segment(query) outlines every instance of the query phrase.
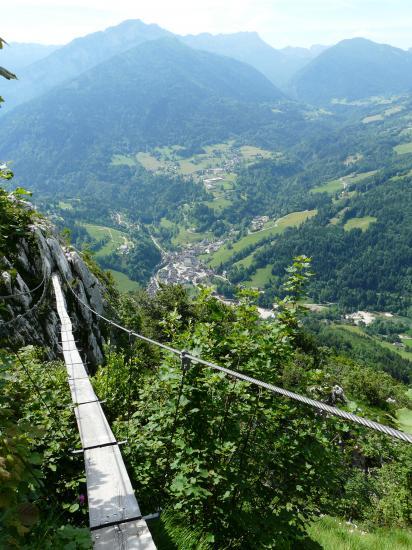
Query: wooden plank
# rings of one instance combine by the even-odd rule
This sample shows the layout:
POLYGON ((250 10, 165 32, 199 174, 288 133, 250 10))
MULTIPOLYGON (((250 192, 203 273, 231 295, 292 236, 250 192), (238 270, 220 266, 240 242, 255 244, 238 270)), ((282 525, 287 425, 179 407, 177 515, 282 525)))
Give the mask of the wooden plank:
POLYGON ((144 520, 140 520, 132 522, 126 523, 97 530, 92 533, 92 538, 95 550, 111 550, 114 548, 119 548, 127 550, 155 550, 156 548, 154 544, 149 530, 144 520))
POLYGON ((79 379, 79 381, 83 379, 88 378, 88 375, 83 363, 78 363, 76 364, 68 364, 67 367, 67 372, 69 377, 69 381, 70 379, 74 380, 79 379))
POLYGON ((109 443, 115 443, 116 440, 113 434, 102 410, 100 403, 95 402, 93 403, 89 403, 75 409, 75 413, 83 448, 99 445, 106 445, 109 443))
POLYGON ((118 445, 87 450, 85 452, 85 462, 88 487, 89 515, 91 528, 98 526, 103 526, 108 523, 140 517, 141 513, 118 446, 118 445))
POLYGON ((142 516, 117 443, 95 393, 75 343, 72 331, 72 325, 66 310, 65 304, 58 277, 53 274, 53 282, 58 313, 61 321, 61 338, 63 353, 69 378, 69 383, 73 404, 84 403, 74 408, 83 448, 96 447, 84 451, 88 498, 90 527, 98 529, 92 533, 94 547, 100 550, 156 550, 149 530, 144 519, 134 519, 142 516))
POLYGON ((72 400, 74 404, 90 402, 98 399, 88 378, 73 380, 69 380, 69 384, 72 396, 72 400))

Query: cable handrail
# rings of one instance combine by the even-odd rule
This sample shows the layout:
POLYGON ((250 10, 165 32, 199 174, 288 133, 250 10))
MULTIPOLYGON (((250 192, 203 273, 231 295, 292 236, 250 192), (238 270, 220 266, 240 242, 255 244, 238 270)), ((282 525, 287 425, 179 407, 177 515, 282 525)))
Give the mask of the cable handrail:
POLYGON ((29 309, 13 318, 8 321, 0 321, 0 328, 3 329, 3 328, 14 324, 21 319, 26 317, 30 313, 36 310, 41 304, 45 298, 47 293, 46 275, 44 275, 42 283, 44 286, 42 294, 37 302, 29 309))
POLYGON ((41 282, 34 288, 23 292, 6 295, 0 295, 0 299, 3 300, 11 299, 16 297, 25 295, 32 294, 40 288, 43 284, 45 282, 46 274, 43 274, 43 277, 41 282))
POLYGON ((358 424, 403 441, 412 444, 412 435, 385 425, 337 408, 320 401, 289 391, 269 383, 264 382, 255 378, 234 370, 223 367, 182 350, 177 349, 142 335, 124 327, 100 314, 83 301, 74 291, 64 275, 63 275, 69 289, 76 299, 89 310, 98 317, 113 326, 141 340, 166 350, 181 357, 224 373, 230 376, 268 390, 272 392, 305 404, 332 415, 358 424))

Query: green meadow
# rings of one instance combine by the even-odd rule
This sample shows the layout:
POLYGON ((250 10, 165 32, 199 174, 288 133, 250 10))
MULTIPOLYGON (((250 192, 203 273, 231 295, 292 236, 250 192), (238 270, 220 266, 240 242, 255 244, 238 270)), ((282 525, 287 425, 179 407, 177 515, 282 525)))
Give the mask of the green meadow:
POLYGON ((211 256, 209 262, 212 267, 216 267, 230 259, 234 254, 243 250, 249 246, 257 244, 265 238, 275 236, 283 232, 288 227, 294 227, 298 226, 311 217, 315 216, 317 212, 316 210, 293 212, 275 221, 269 221, 263 230, 250 233, 231 244, 231 247, 225 244, 211 256))
POLYGON ((370 224, 377 221, 377 218, 372 216, 366 216, 364 217, 355 217, 348 220, 344 225, 345 232, 346 231, 350 231, 351 229, 358 228, 362 230, 362 231, 366 231, 369 227, 370 224))
POLYGON ((400 155, 412 153, 412 142, 410 142, 406 143, 400 144, 394 147, 395 152, 400 155))
POLYGON ((342 519, 326 516, 312 523, 308 530, 308 533, 312 540, 319 544, 323 550, 406 550, 412 548, 412 532, 404 529, 378 529, 370 531, 357 525, 349 524, 342 519))
POLYGON ((337 179, 332 180, 321 185, 311 189, 311 193, 327 193, 331 195, 343 190, 345 185, 352 186, 350 185, 358 183, 375 174, 378 171, 374 170, 373 171, 363 172, 363 173, 347 175, 337 179))
POLYGON ((128 241, 127 234, 121 231, 109 227, 86 223, 82 224, 92 238, 98 241, 102 239, 107 239, 107 241, 96 253, 96 258, 110 254, 118 249, 120 245, 126 244, 128 241))
POLYGON ((125 274, 119 271, 110 269, 106 271, 109 271, 113 277, 117 288, 120 292, 125 293, 130 291, 134 291, 139 290, 140 286, 137 282, 132 280, 125 274))

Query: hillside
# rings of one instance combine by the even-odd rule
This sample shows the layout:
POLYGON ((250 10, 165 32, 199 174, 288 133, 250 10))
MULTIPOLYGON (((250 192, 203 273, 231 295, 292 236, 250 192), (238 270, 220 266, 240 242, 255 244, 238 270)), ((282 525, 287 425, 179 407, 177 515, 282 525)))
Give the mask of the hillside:
MULTIPOLYGON (((108 530, 119 549, 140 536, 144 547, 151 543, 135 514, 145 517, 158 550, 281 548, 409 548, 412 542, 410 465, 412 436, 398 430, 410 431, 412 363, 402 346, 412 345, 412 320, 382 313, 370 326, 356 326, 335 309, 314 304, 323 314, 307 316, 306 293, 330 294, 357 302, 407 309, 411 279, 412 161, 411 125, 412 97, 325 110, 290 104, 262 74, 242 62, 190 48, 170 38, 147 42, 117 56, 6 115, 0 134, 0 158, 17 158, 12 170, 38 190, 35 199, 64 232, 64 238, 31 204, 26 190, 0 191, 0 479, 0 548, 70 548, 84 550, 107 547, 108 530), (116 292, 112 277, 96 265, 92 253, 101 264, 142 284, 158 268, 146 291, 135 283, 131 294, 116 292), (245 288, 237 289, 236 299, 229 302, 215 292, 221 285, 233 293, 236 274, 245 288), (126 492, 139 498, 129 515, 126 492), (267 299, 271 311, 263 311, 256 306, 267 299), (69 240, 89 249, 79 253, 69 240), (105 410, 98 423, 91 412, 105 410), (214 263, 221 274, 205 266, 214 263)), ((0 174, 4 187, 11 188, 12 171, 0 162, 0 174)))
MULTIPOLYGON (((116 26, 78 38, 52 52, 48 55, 24 67, 17 65, 19 80, 8 86, 8 97, 4 112, 16 106, 42 94, 63 82, 73 78, 104 61, 139 44, 148 40, 155 40, 172 34, 156 25, 148 25, 139 20, 127 20, 116 26)), ((13 66, 13 56, 10 60, 10 66, 13 66)))
POLYGON ((409 52, 384 44, 380 44, 361 38, 355 38, 342 41, 324 51, 304 67, 294 76, 289 84, 289 88, 292 94, 300 100, 316 104, 328 103, 334 99, 345 99, 351 101, 372 96, 406 92, 412 90, 412 57, 409 52))
POLYGON ((231 59, 191 49, 174 39, 163 39, 145 43, 103 63, 64 85, 8 114, 2 121, 0 132, 0 158, 12 159, 19 177, 29 177, 33 188, 49 189, 56 186, 56 177, 92 172, 100 164, 100 170, 111 161, 103 160, 118 152, 136 152, 153 146, 178 144, 191 147, 208 142, 216 142, 258 126, 276 116, 263 103, 272 103, 282 97, 280 92, 262 75, 250 66, 231 59), (33 165, 39 166, 33 174, 33 165))

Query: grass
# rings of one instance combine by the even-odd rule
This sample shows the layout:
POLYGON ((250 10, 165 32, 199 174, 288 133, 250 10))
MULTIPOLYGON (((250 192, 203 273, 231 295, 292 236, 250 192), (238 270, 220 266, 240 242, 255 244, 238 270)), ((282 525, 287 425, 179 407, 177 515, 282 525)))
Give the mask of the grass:
POLYGON ((266 159, 272 158, 274 153, 268 150, 267 150, 252 146, 240 146, 240 152, 244 160, 248 161, 253 160, 259 157, 266 159))
POLYGON ((213 237, 213 234, 209 232, 195 232, 190 230, 186 228, 180 227, 179 229, 179 233, 172 239, 172 243, 177 246, 181 246, 183 245, 201 241, 205 239, 209 239, 213 237))
POLYGON ((239 267, 242 266, 246 268, 247 268, 253 263, 254 257, 257 251, 262 247, 258 247, 250 254, 244 258, 233 264, 239 267))
POLYGON ((385 118, 384 117, 382 114, 376 114, 378 115, 373 115, 365 117, 362 121, 362 123, 367 124, 374 122, 381 121, 385 118))
POLYGON ((264 229, 256 232, 250 233, 232 244, 232 248, 228 248, 227 244, 222 246, 220 249, 215 252, 209 262, 212 267, 216 267, 230 259, 232 255, 243 250, 249 246, 257 244, 264 239, 281 233, 288 227, 294 227, 298 226, 311 217, 315 216, 318 210, 311 210, 309 211, 301 211, 291 213, 279 219, 275 222, 271 221, 267 223, 264 229))
POLYGON ((396 346, 395 346, 389 342, 381 341, 378 342, 384 347, 396 353, 402 357, 410 361, 412 361, 412 353, 405 350, 396 346))
POLYGON ((253 276, 252 276, 250 280, 246 281, 245 284, 248 287, 262 289, 265 285, 271 279, 272 275, 272 266, 270 265, 265 266, 265 267, 257 269, 253 276))
POLYGON ((312 193, 323 193, 334 194, 339 191, 343 189, 343 184, 341 179, 336 179, 328 182, 320 186, 316 187, 311 190, 312 193))
POLYGON ((320 186, 311 189, 311 193, 327 193, 332 195, 339 191, 344 190, 345 184, 349 186, 360 182, 375 174, 378 171, 374 170, 357 174, 352 174, 336 179, 330 181, 320 186))
POLYGON ((115 166, 118 165, 135 166, 136 164, 136 159, 126 155, 116 154, 112 156, 111 164, 115 166))
POLYGON ((204 203, 211 208, 216 211, 221 211, 226 208, 232 204, 232 201, 224 197, 220 197, 212 201, 208 201, 204 203))
POLYGON ((73 205, 71 203, 62 201, 59 201, 58 205, 60 209, 65 210, 73 210, 73 205))
POLYGON ((345 324, 339 324, 334 326, 335 328, 344 330, 348 332, 352 332, 365 337, 373 341, 377 345, 385 348, 393 352, 410 361, 412 361, 412 355, 411 353, 388 342, 382 340, 374 336, 366 334, 362 328, 358 326, 345 324))
POLYGON ((400 430, 404 431, 408 433, 412 434, 412 410, 407 408, 402 408, 397 411, 397 415, 398 423, 400 430))
POLYGON ((149 153, 139 152, 136 156, 137 161, 147 170, 150 171, 155 171, 161 168, 162 167, 162 163, 149 153))
POLYGON ((172 229, 175 225, 174 223, 166 218, 162 217, 160 221, 160 226, 161 226, 167 229, 172 229))
POLYGON ((362 121, 365 125, 369 123, 383 120, 386 117, 388 117, 399 112, 403 110, 404 106, 396 105, 398 106, 394 106, 387 109, 382 113, 381 114, 373 115, 365 117, 362 121))
POLYGON ((409 143, 405 143, 395 146, 394 148, 395 152, 400 155, 405 154, 412 153, 412 142, 407 142, 409 143))
POLYGON ((308 532, 312 540, 318 543, 325 550, 399 550, 412 548, 412 532, 408 530, 394 529, 379 529, 369 532, 363 529, 347 523, 343 520, 326 516, 316 521, 309 527, 308 532))
POLYGON ((344 229, 345 231, 349 231, 355 228, 358 228, 362 230, 362 231, 366 231, 371 223, 377 222, 377 218, 372 216, 366 216, 364 217, 355 217, 348 220, 344 225, 344 229))
POLYGON ((341 222, 344 215, 348 209, 348 207, 345 207, 339 211, 336 215, 336 216, 330 219, 329 223, 332 225, 337 225, 341 222))
POLYGON ((126 292, 138 290, 140 286, 137 282, 132 280, 125 274, 119 271, 110 269, 106 271, 108 271, 111 273, 115 281, 116 286, 119 292, 126 293, 126 292))
POLYGON ((96 257, 98 258, 109 254, 113 252, 118 249, 120 245, 127 243, 127 235, 119 230, 104 226, 97 225, 93 224, 83 223, 83 226, 87 231, 92 238, 98 241, 103 238, 109 237, 108 242, 96 252, 96 257))

